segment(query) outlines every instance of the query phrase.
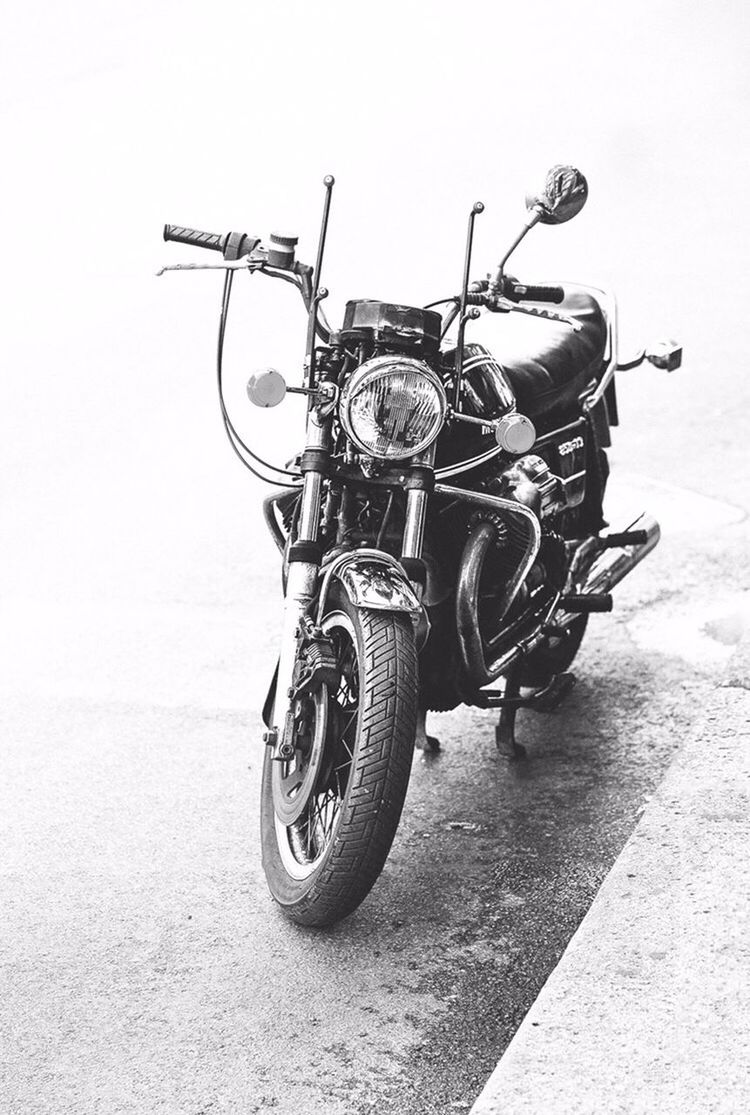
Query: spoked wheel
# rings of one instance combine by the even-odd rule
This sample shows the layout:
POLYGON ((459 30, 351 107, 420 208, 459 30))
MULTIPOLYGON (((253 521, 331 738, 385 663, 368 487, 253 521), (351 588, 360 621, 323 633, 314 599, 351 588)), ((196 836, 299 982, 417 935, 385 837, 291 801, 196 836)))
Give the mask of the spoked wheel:
POLYGON ((295 756, 287 762, 273 760, 268 749, 264 764, 261 797, 261 832, 264 869, 272 895, 292 921, 311 926, 328 926, 352 912, 368 893, 382 870, 399 822, 409 778, 416 726, 417 668, 414 632, 408 615, 357 609, 345 601, 325 617, 322 626, 334 645, 341 682, 334 694, 324 684, 314 696, 297 702, 295 721, 295 756))

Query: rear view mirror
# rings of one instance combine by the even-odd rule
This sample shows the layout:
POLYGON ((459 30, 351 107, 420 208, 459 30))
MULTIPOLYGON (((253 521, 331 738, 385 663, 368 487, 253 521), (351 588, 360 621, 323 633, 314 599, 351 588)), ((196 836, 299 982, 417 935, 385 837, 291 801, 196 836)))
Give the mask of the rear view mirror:
POLYGON ((531 212, 539 214, 538 219, 545 224, 561 224, 571 219, 579 213, 587 200, 588 188, 586 180, 582 173, 572 166, 559 165, 551 168, 546 177, 544 187, 538 195, 528 195, 526 201, 527 207, 531 212))

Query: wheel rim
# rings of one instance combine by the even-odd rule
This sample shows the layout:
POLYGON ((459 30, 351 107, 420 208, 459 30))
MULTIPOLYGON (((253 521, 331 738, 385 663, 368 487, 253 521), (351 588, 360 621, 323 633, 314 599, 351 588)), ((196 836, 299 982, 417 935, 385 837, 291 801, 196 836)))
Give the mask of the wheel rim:
POLYGON ((289 763, 274 762, 271 777, 274 802, 274 823, 279 852, 287 873, 297 879, 304 879, 317 869, 332 844, 340 821, 354 756, 359 716, 359 659, 355 627, 349 616, 342 612, 334 612, 324 618, 322 628, 334 641, 341 680, 335 695, 324 686, 314 700, 313 743, 307 764, 296 757, 289 763), (277 799, 287 798, 287 808, 276 809, 277 799))

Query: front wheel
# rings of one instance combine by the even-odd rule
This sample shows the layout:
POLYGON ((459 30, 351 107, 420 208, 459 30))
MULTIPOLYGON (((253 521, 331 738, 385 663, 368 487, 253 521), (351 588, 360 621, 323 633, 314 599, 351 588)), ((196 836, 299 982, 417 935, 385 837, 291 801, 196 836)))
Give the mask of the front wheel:
POLYGON ((327 926, 350 914, 368 894, 382 870, 396 832, 408 785, 416 730, 417 692, 417 664, 414 631, 408 615, 355 608, 345 599, 324 618, 322 626, 335 648, 341 683, 334 694, 324 684, 314 696, 298 702, 295 712, 295 757, 287 762, 273 759, 270 748, 266 750, 261 789, 261 834, 263 865, 271 894, 289 918, 307 926, 327 926))

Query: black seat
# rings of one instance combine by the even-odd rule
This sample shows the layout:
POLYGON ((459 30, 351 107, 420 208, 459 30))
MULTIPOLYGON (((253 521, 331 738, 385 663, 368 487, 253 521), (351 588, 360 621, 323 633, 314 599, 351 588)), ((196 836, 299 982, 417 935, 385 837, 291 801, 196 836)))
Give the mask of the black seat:
POLYGON ((492 346, 493 354, 503 369, 515 395, 519 411, 533 417, 569 406, 590 382, 600 374, 607 341, 607 324, 599 303, 593 296, 581 288, 567 287, 563 304, 548 307, 580 322, 582 328, 576 332, 567 324, 517 314, 505 315, 498 324, 503 326, 511 317, 520 328, 497 329, 492 346))

